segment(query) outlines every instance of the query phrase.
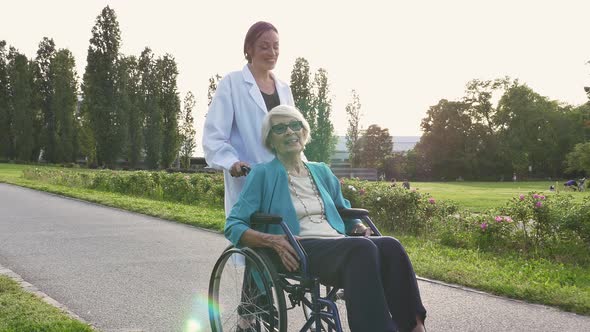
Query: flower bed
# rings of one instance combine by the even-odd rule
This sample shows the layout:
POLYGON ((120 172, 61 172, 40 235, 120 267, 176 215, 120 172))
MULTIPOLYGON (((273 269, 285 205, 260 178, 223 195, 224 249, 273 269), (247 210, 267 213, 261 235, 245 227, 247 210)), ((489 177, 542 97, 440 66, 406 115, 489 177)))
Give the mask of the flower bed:
POLYGON ((438 200, 427 193, 423 193, 415 189, 409 190, 399 186, 392 187, 390 183, 362 181, 355 179, 342 179, 341 183, 344 196, 350 200, 353 207, 361 207, 369 210, 373 220, 379 227, 397 234, 408 234, 420 236, 451 247, 469 248, 547 258, 559 261, 584 264, 590 264, 590 197, 580 202, 575 202, 570 194, 557 193, 547 197, 539 193, 532 192, 514 197, 503 206, 480 213, 474 213, 459 209, 456 204, 438 200))

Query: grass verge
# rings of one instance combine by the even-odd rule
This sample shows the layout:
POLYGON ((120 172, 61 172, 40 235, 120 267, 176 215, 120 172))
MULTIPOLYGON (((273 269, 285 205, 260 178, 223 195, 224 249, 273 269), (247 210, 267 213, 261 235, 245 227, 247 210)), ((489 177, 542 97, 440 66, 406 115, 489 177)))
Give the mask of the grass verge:
POLYGON ((32 294, 22 290, 18 284, 7 276, 0 275, 0 331, 5 332, 39 331, 48 332, 90 332, 94 330, 91 327, 76 320, 69 318, 65 313, 40 299, 32 294))
POLYGON ((565 310, 590 316, 590 267, 573 266, 554 262, 543 259, 526 259, 515 255, 511 256, 466 249, 448 247, 419 238, 407 236, 401 236, 397 238, 403 243, 411 258, 416 272, 420 276, 477 289, 503 296, 558 307, 565 310))

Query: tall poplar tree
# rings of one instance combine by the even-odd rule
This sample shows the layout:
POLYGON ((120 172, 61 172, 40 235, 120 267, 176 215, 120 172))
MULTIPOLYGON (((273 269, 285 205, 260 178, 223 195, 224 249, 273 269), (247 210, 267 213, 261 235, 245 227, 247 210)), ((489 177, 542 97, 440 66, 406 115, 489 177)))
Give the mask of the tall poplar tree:
POLYGON ((115 107, 119 116, 119 126, 120 156, 124 158, 128 156, 129 144, 128 136, 129 132, 129 121, 132 105, 132 98, 129 83, 131 79, 130 76, 130 62, 128 58, 121 54, 116 64, 115 89, 115 107))
POLYGON ((140 104, 145 117, 144 137, 145 147, 145 161, 148 168, 154 169, 158 169, 161 154, 162 130, 162 116, 158 100, 160 92, 158 78, 156 71, 156 62, 150 48, 146 47, 139 57, 138 69, 141 77, 140 84, 140 104))
POLYGON ((171 55, 167 54, 158 60, 156 65, 158 74, 158 81, 160 84, 160 96, 159 101, 162 117, 162 147, 160 165, 163 168, 169 168, 178 156, 180 145, 178 125, 178 119, 180 115, 180 101, 177 89, 177 80, 178 72, 177 65, 174 58, 171 55))
POLYGON ((119 50, 121 39, 119 25, 114 11, 107 5, 96 19, 95 25, 92 29, 92 34, 87 56, 87 64, 83 82, 84 105, 83 110, 87 112, 89 123, 95 140, 97 161, 99 165, 112 166, 122 151, 122 134, 124 134, 125 125, 122 112, 118 107, 116 94, 117 64, 119 60, 119 50))
POLYGON ((78 89, 77 76, 75 70, 75 60, 71 52, 66 49, 62 49, 57 52, 50 65, 50 69, 52 80, 52 96, 49 111, 54 117, 54 130, 56 139, 56 143, 52 158, 56 162, 72 162, 76 160, 75 125, 75 116, 77 105, 77 95, 78 89))
POLYGON ((360 145, 359 147, 360 129, 361 107, 360 100, 358 94, 355 90, 352 90, 352 101, 346 105, 345 111, 348 117, 348 126, 346 136, 346 144, 349 154, 349 159, 352 167, 357 167, 360 163, 360 145))
POLYGON ((331 121, 331 101, 327 73, 324 69, 320 68, 314 77, 312 100, 312 109, 316 112, 315 123, 316 125, 311 134, 312 141, 307 145, 305 152, 306 156, 309 160, 329 163, 332 154, 335 148, 336 142, 333 125, 331 121))
POLYGON ((33 126, 34 114, 33 91, 33 75, 32 64, 24 54, 19 53, 12 48, 9 58, 10 102, 13 114, 14 144, 17 160, 24 161, 30 161, 34 159, 34 147, 33 126))
POLYGON ((304 58, 300 57, 296 59, 291 75, 290 87, 294 98, 295 105, 301 112, 309 124, 312 132, 315 130, 316 124, 316 112, 313 106, 312 84, 311 83, 309 62, 304 58))
POLYGON ((46 161, 54 163, 59 162, 57 155, 58 144, 56 116, 51 106, 54 90, 52 73, 50 69, 51 64, 56 54, 56 50, 54 40, 47 37, 44 37, 38 46, 34 69, 35 77, 35 102, 42 115, 41 128, 35 128, 39 136, 44 153, 43 157, 46 161))
POLYGON ((11 120, 9 104, 9 87, 8 64, 8 51, 6 47, 6 43, 4 40, 0 40, 0 159, 9 159, 13 157, 12 152, 10 135, 11 131, 11 120))
POLYGON ((145 117, 143 112, 140 91, 141 76, 139 70, 138 59, 134 56, 130 56, 122 59, 122 65, 119 71, 121 78, 122 89, 124 90, 125 96, 127 115, 127 142, 125 154, 131 168, 136 168, 142 156, 143 144, 143 129, 145 117))
POLYGON ((189 91, 186 95, 183 102, 183 110, 181 115, 182 123, 180 130, 181 146, 180 150, 181 166, 186 169, 190 168, 190 159, 196 147, 195 136, 196 132, 194 126, 194 119, 192 114, 194 110, 196 103, 193 93, 189 91))

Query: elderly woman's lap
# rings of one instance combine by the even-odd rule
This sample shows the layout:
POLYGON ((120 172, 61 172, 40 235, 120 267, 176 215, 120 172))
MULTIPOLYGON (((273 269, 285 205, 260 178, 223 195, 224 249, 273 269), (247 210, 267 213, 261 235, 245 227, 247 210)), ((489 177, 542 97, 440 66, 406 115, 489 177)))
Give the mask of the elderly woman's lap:
POLYGON ((391 318, 389 309, 391 305, 394 294, 387 291, 392 288, 388 285, 391 281, 405 279, 397 277, 392 278, 391 274, 407 274, 408 270, 398 257, 407 256, 400 243, 396 239, 388 237, 351 237, 336 239, 305 239, 300 241, 307 253, 310 269, 313 275, 318 276, 323 283, 344 288, 350 324, 352 331, 388 331, 395 330, 396 326, 391 318))
MULTIPOLYGON (((380 270, 382 259, 390 257, 398 257, 405 254, 403 247, 396 238, 388 237, 346 237, 348 238, 322 239, 302 239, 301 243, 308 256, 310 269, 313 274, 319 277, 322 282, 336 286, 342 287, 342 278, 347 268, 363 268, 377 272, 380 270)), ((373 277, 378 278, 380 273, 375 273, 373 277)))

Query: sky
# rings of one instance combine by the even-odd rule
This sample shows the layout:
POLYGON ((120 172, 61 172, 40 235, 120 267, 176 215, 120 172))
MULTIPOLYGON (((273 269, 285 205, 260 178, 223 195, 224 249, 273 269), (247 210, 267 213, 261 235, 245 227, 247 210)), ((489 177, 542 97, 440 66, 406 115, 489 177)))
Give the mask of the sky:
POLYGON ((75 56, 79 78, 83 76, 91 31, 102 8, 109 5, 117 14, 122 36, 121 53, 138 56, 147 45, 159 56, 169 53, 176 59, 179 69, 178 84, 181 100, 189 90, 198 98, 195 114, 198 144, 206 110, 208 78, 217 73, 223 75, 242 68, 245 63, 242 52, 244 35, 252 23, 261 20, 272 22, 279 31, 281 50, 275 74, 288 83, 296 57, 305 57, 314 73, 319 67, 327 70, 332 100, 332 119, 337 134, 344 135, 347 127, 345 107, 351 100, 351 89, 356 90, 360 97, 363 128, 375 123, 388 129, 393 136, 421 136, 420 123, 428 108, 442 99, 456 100, 464 96, 465 84, 472 79, 492 79, 507 76, 518 79, 540 94, 569 104, 578 105, 588 101, 582 87, 590 85, 590 26, 590 0, 537 1, 527 0, 449 0, 441 1, 311 0, 185 1, 85 0, 19 1, 1 0, 0 38, 32 58, 43 36, 53 38, 58 48, 68 48, 75 56))

